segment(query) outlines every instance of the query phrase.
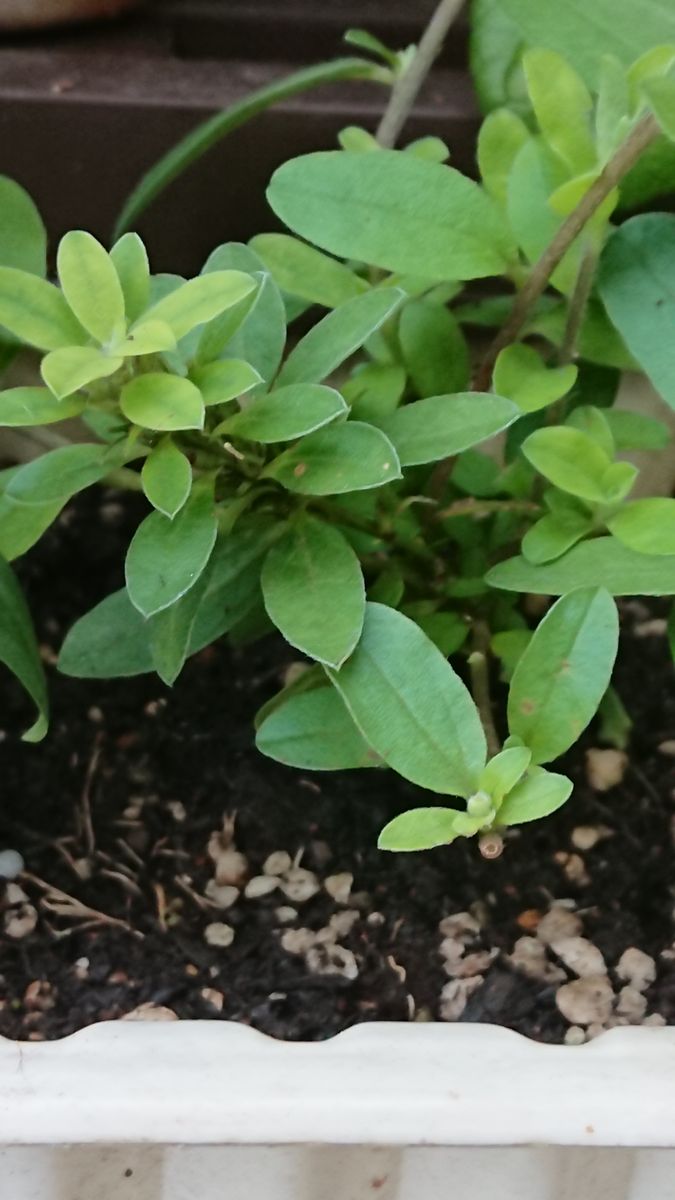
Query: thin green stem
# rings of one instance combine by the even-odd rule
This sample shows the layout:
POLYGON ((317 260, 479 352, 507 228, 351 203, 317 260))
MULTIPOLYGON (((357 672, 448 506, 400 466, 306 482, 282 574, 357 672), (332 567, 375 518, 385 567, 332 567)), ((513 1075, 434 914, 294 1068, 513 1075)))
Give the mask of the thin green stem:
POLYGON ((378 127, 376 137, 381 146, 391 149, 395 146, 426 78, 442 48, 447 33, 464 4, 464 0, 441 0, 420 40, 418 47, 410 63, 394 85, 389 102, 378 127))
POLYGON ((471 689, 485 734, 489 758, 499 753, 501 746, 493 718, 489 675, 490 631, 486 623, 477 619, 473 626, 473 635, 474 649, 468 659, 471 676, 471 689))
POLYGON ((573 362, 576 357, 579 336, 583 323, 591 293, 598 259, 596 250, 589 246, 583 255, 580 264, 573 292, 570 300, 563 340, 559 351, 558 358, 560 365, 567 365, 573 362))

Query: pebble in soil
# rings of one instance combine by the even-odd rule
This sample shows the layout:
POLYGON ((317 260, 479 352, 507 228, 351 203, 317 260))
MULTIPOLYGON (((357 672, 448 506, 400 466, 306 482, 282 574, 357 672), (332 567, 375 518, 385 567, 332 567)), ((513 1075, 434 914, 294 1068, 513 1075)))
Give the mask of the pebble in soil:
MULTIPOLYGON (((36 1040, 59 1037, 100 1019, 234 1018, 281 1038, 323 1039, 361 1020, 494 1021, 541 1040, 579 1042, 614 1024, 675 1020, 675 958, 673 840, 675 773, 675 687, 659 612, 634 601, 623 608, 624 644, 616 681, 636 723, 627 761, 587 753, 602 748, 593 729, 562 765, 576 780, 574 798, 549 820, 511 832, 502 858, 486 863, 470 841, 423 855, 389 855, 376 851, 377 832, 394 813, 429 800, 427 794, 384 771, 309 776, 266 761, 254 750, 251 719, 257 707, 276 687, 292 656, 274 638, 245 651, 222 644, 192 660, 171 692, 150 676, 131 681, 79 682, 50 673, 53 715, 50 735, 39 747, 23 745, 15 735, 27 713, 20 690, 4 675, 1 683, 3 796, 0 811, 0 847, 21 854, 26 868, 15 881, 0 884, 0 1034, 36 1040)), ((125 507, 110 502, 77 504, 20 567, 48 663, 72 620, 121 583, 122 551, 130 534, 125 507)))

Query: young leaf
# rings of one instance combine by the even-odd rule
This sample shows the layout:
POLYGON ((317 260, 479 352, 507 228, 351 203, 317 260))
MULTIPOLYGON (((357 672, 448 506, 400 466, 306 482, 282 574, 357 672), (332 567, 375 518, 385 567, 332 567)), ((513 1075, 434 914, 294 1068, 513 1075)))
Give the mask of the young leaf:
POLYGON ((480 828, 481 820, 473 820, 465 814, 452 809, 437 807, 417 808, 401 814, 385 825, 378 839, 378 849, 399 852, 409 852, 426 850, 452 843, 459 836, 469 836, 480 828))
POLYGON ((617 651, 619 626, 616 606, 609 592, 602 588, 585 588, 564 595, 553 607, 539 625, 518 664, 511 682, 508 703, 508 720, 510 733, 519 737, 532 752, 532 761, 536 764, 552 761, 565 752, 578 738, 595 713, 609 683, 617 651))
POLYGON ((372 767, 378 764, 378 757, 366 742, 352 720, 342 700, 333 687, 324 686, 290 696, 279 704, 260 724, 256 737, 256 745, 261 752, 277 761, 302 770, 342 770, 372 767))
POLYGON ((38 742, 46 735, 48 724, 48 701, 46 684, 39 649, 25 601, 11 568, 0 558, 0 660, 17 678, 33 700, 38 710, 38 718, 32 726, 23 736, 25 741, 38 742))
POLYGON ((28 193, 15 181, 5 176, 0 176, 0 209, 2 220, 0 227, 0 264, 44 277, 46 273, 47 234, 38 210, 28 193))
POLYGON ((628 220, 609 239, 602 257, 599 275, 599 288, 610 317, 632 353, 667 403, 675 409, 675 342, 671 334, 675 324, 675 215, 651 213, 628 220))
POLYGON ((144 493, 153 507, 172 520, 186 502, 192 487, 192 468, 188 459, 170 438, 159 443, 145 460, 141 474, 144 493))
POLYGON ((311 329, 292 350, 280 372, 277 381, 279 386, 301 383, 320 383, 357 350, 398 309, 405 294, 398 288, 382 288, 369 291, 348 301, 330 313, 311 329))
POLYGON ((134 233, 126 233, 117 241, 110 252, 110 258, 117 273, 123 294, 126 318, 129 323, 136 322, 150 303, 150 273, 147 253, 140 237, 134 233))
POLYGON ((264 474, 275 479, 289 491, 306 495, 334 495, 378 487, 401 477, 399 459, 392 443, 378 428, 355 421, 329 426, 303 438, 271 463, 264 474))
POLYGON ((144 428, 159 431, 175 431, 203 428, 205 416, 204 403, 199 389, 188 380, 166 373, 150 373, 135 377, 123 387, 120 397, 120 408, 129 421, 144 428))
POLYGON ((548 562, 558 558, 593 530, 593 521, 591 517, 586 517, 582 514, 568 513, 563 516, 547 514, 530 527, 522 541, 522 551, 525 558, 530 562, 535 564, 548 562))
POLYGON ((375 424, 382 418, 388 416, 398 407, 406 388, 406 371, 400 366, 393 364, 368 363, 356 371, 341 387, 342 394, 350 406, 352 417, 357 420, 375 424))
POLYGON ((183 283, 178 288, 162 298, 144 314, 143 321, 155 320, 163 322, 170 326, 176 338, 180 339, 196 327, 210 321, 248 296, 257 286, 255 279, 240 271, 214 271, 183 283))
POLYGON ((546 595, 560 595, 581 587, 604 587, 615 596, 630 595, 675 595, 675 556, 646 555, 630 549, 613 537, 601 537, 580 543, 555 562, 539 566, 531 564, 523 557, 514 557, 493 567, 485 577, 490 586, 515 591, 546 595))
POLYGON ((68 346, 82 344, 87 341, 87 335, 74 316, 60 291, 53 285, 38 277, 10 267, 0 267, 0 324, 21 340, 44 351, 56 350, 68 346))
POLYGON ((119 458, 113 455, 107 445, 85 443, 61 447, 51 450, 19 468, 13 476, 6 490, 5 496, 26 505, 44 506, 58 501, 64 503, 78 492, 96 483, 121 464, 119 458))
POLYGON ((143 616, 149 617, 173 604, 195 585, 211 556, 217 533, 217 524, 212 494, 208 488, 194 489, 190 498, 173 520, 157 512, 150 514, 138 528, 128 549, 125 566, 126 585, 131 601, 143 616))
POLYGON ((613 459, 616 452, 616 446, 610 425, 604 410, 594 405, 578 404, 567 417, 565 421, 566 425, 580 430, 595 441, 610 459, 613 459))
POLYGON ((538 353, 530 346, 518 343, 505 348, 499 355, 495 367, 493 380, 495 392, 512 400, 523 412, 535 412, 555 402, 570 391, 576 381, 578 370, 575 365, 548 368, 538 353))
POLYGON ((447 661, 413 621, 387 606, 367 603, 363 633, 358 646, 339 672, 327 671, 366 740, 387 764, 410 781, 437 792, 468 797, 476 790, 477 778, 486 761, 485 738, 477 711, 467 689, 447 661))
POLYGON ((670 141, 675 141, 675 80, 669 76, 662 76, 647 80, 642 86, 642 90, 646 96, 650 106, 659 123, 663 132, 670 141))
POLYGON ((653 497, 634 501, 623 506, 607 522, 610 532, 629 548, 645 554, 658 555, 675 555, 675 499, 653 497))
POLYGON ((489 760, 479 778, 477 790, 485 792, 495 801, 497 806, 501 804, 504 796, 511 792, 523 775, 531 763, 531 751, 525 746, 515 746, 504 749, 499 753, 489 760))
POLYGON ((591 96, 580 77, 566 59, 553 51, 539 48, 525 51, 523 62, 528 89, 538 124, 549 146, 576 176, 595 166, 595 148, 590 130, 590 117, 593 106, 591 96))
POLYGON ((264 272, 264 264, 248 246, 240 243, 229 243, 215 249, 202 270, 205 274, 214 270, 235 269, 254 275, 259 282, 258 288, 221 316, 208 324, 201 333, 196 359, 201 364, 223 356, 247 361, 267 383, 273 378, 282 359, 286 337, 286 315, 284 302, 279 289, 270 274, 264 272))
POLYGON ((454 315, 444 306, 422 299, 408 302, 402 310, 399 323, 399 340, 405 365, 418 395, 422 397, 461 392, 469 385, 469 361, 468 348, 460 327, 454 315))
POLYGON ((342 258, 355 259, 386 270, 427 277, 431 281, 477 278, 501 273, 514 254, 509 230, 497 207, 477 185, 452 168, 392 150, 382 150, 375 154, 357 155, 340 151, 315 153, 289 161, 276 170, 267 193, 272 209, 293 231, 319 247, 342 258))
POLYGON ((361 633, 365 611, 365 587, 357 556, 338 530, 311 516, 293 522, 283 536, 269 550, 262 569, 261 581, 266 611, 288 642, 313 659, 339 669, 355 647, 361 633))
POLYGON ((65 299, 81 325, 100 343, 106 343, 121 333, 125 326, 125 309, 123 292, 117 272, 108 254, 100 243, 89 233, 79 230, 73 230, 66 234, 60 242, 57 257, 58 274, 65 299))
POLYGON ((506 108, 499 108, 489 114, 482 123, 478 136, 477 157, 481 178, 488 193, 501 205, 506 205, 508 179, 513 162, 522 145, 529 140, 530 134, 525 124, 518 115, 506 108))
POLYGON ((109 356, 94 347, 71 346, 56 350, 46 355, 41 364, 41 375, 55 397, 59 400, 65 399, 95 380, 107 377, 115 373, 122 364, 122 358, 109 356))
MULTIPOLYGON (((568 177, 565 167, 540 138, 531 137, 519 150, 514 160, 508 180, 507 211, 509 222, 519 246, 531 263, 535 263, 558 231, 563 219, 549 207, 549 197, 568 177)), ((554 287, 566 294, 572 292, 578 273, 581 254, 578 240, 566 253, 561 263, 552 274, 551 281, 554 287)))
POLYGON ((508 826, 521 824, 550 815, 563 805, 572 793, 573 783, 565 776, 541 770, 532 772, 507 795, 499 811, 499 823, 508 826))
POLYGON ((663 422, 643 414, 621 409, 612 408, 605 411, 605 418, 610 428, 617 450, 661 450, 667 447, 671 439, 671 434, 668 428, 663 422))
POLYGON ((331 388, 316 384, 298 384, 280 388, 269 394, 258 398, 248 407, 228 418, 219 427, 219 432, 266 444, 287 441, 300 437, 326 425, 347 412, 347 406, 339 392, 331 388))
POLYGON ((500 396, 489 393, 460 393, 455 395, 428 397, 400 407, 378 424, 394 445, 403 466, 433 462, 455 454, 483 441, 504 429, 520 415, 519 409, 510 401, 500 396))
POLYGON ((176 347, 176 339, 170 327, 163 322, 154 320, 141 323, 135 326, 134 331, 127 337, 113 344, 112 351, 116 356, 127 358, 166 352, 175 351, 176 347))
POLYGON ((259 256, 281 289, 310 303, 332 309, 369 290, 369 284, 342 263, 330 258, 314 248, 289 235, 272 233, 255 236, 250 244, 255 253, 259 256))
POLYGON ((222 359, 222 360, 193 368, 190 373, 191 380, 200 391, 205 406, 219 405, 246 394, 262 382, 262 378, 256 369, 246 362, 234 359, 222 359))
POLYGON ((49 424, 78 415, 84 407, 84 401, 75 397, 62 401, 57 400, 48 388, 32 387, 16 387, 0 393, 0 427, 24 427, 49 424))
POLYGON ((574 428, 558 426, 539 430, 529 436, 522 445, 522 452, 535 469, 558 488, 591 503, 604 503, 608 493, 603 485, 603 478, 611 465, 609 457, 589 436, 574 428))

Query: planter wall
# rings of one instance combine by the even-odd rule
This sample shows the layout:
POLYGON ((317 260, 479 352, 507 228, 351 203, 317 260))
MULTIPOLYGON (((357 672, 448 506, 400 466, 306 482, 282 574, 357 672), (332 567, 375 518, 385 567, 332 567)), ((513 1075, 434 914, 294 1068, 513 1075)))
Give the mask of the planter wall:
POLYGON ((3 0, 0 16, 0 30, 30 29, 66 22, 113 17, 136 4, 139 0, 3 0))
MULTIPOLYGON (((351 25, 368 26, 394 44, 407 44, 418 36, 434 0, 419 0, 414 6, 403 0, 341 0, 327 7, 305 0, 160 0, 121 22, 0 43, 0 171, 18 179, 34 195, 55 240, 69 228, 84 227, 106 240, 123 201, 143 172, 179 139, 209 115, 301 65, 350 53, 340 36, 351 25)), ((350 83, 317 90, 271 110, 215 148, 156 203, 138 227, 148 243, 156 270, 197 271, 209 251, 222 240, 246 238, 275 224, 263 196, 273 169, 288 157, 335 145, 337 132, 349 123, 375 127, 385 99, 384 89, 371 83, 350 83)), ((466 67, 466 30, 459 26, 410 124, 410 137, 436 132, 452 145, 454 162, 462 169, 472 170, 478 116, 466 67)))
POLYGON ((445 1200, 449 1196, 507 1200, 674 1200, 675 1184, 675 1030, 620 1029, 580 1048, 538 1045, 508 1031, 484 1025, 364 1025, 323 1044, 277 1043, 239 1025, 190 1022, 179 1024, 114 1023, 93 1027, 57 1044, 0 1044, 0 1171, 7 1200, 227 1200, 357 1200, 375 1196, 391 1200, 445 1200))

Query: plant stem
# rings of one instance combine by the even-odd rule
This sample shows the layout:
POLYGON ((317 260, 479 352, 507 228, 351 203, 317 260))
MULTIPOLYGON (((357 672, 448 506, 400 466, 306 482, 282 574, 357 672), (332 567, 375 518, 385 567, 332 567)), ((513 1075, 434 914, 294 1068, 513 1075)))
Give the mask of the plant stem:
POLYGON ((491 515, 498 512, 512 512, 533 515, 540 514, 541 506, 534 501, 517 499, 509 500, 486 500, 470 497, 455 500, 446 508, 433 512, 431 516, 433 520, 445 519, 451 517, 464 515, 479 518, 491 515))
POLYGON ((563 340, 559 351, 558 360, 560 365, 567 365, 573 362, 576 356, 578 338, 582 326, 591 292, 597 264, 597 252, 589 246, 582 257, 572 295, 570 300, 563 340))
POLYGON ((563 223, 550 243, 532 268, 514 302, 510 315, 492 343, 478 371, 473 385, 475 391, 486 391, 490 388, 494 366, 499 353, 517 338, 533 306, 544 291, 552 274, 587 223, 604 201, 638 160, 643 152, 660 135, 660 127, 652 114, 646 114, 636 125, 605 166, 597 179, 563 223))
POLYGON ((485 734, 489 758, 499 753, 501 745, 493 719, 489 677, 489 658, 490 630, 484 621, 476 620, 473 626, 474 649, 468 659, 471 675, 472 693, 485 734))
POLYGON ((463 6, 464 0, 441 0, 419 42, 411 62, 394 84, 388 104, 376 132, 377 141, 385 148, 393 148, 409 116, 423 84, 441 49, 448 30, 463 6))

